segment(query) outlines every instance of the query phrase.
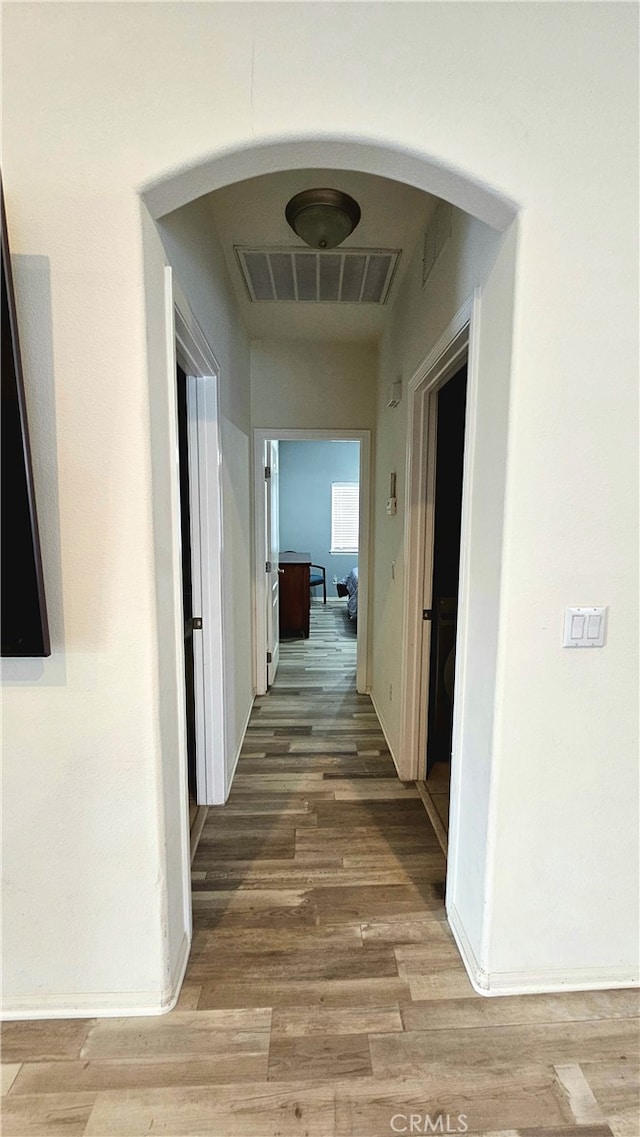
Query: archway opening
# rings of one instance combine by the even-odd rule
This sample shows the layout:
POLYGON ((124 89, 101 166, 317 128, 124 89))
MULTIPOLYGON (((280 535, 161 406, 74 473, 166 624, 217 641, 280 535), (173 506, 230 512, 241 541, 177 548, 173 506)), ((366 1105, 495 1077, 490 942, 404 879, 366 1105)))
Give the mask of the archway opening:
MULTIPOLYGON (((447 350, 446 333, 476 294, 478 318, 470 335, 470 429, 468 452, 470 497, 461 566, 461 622, 456 683, 460 707, 450 836, 447 899, 449 918, 472 979, 482 986, 481 952, 492 745, 491 727, 486 709, 493 697, 499 609, 501 535, 516 251, 514 203, 476 181, 431 159, 371 140, 331 139, 270 140, 210 157, 143 188, 142 199, 163 236, 164 249, 206 335, 216 336, 216 316, 199 295, 204 280, 196 231, 207 210, 206 197, 221 190, 289 170, 345 170, 386 178, 454 203, 457 222, 454 239, 431 279, 420 278, 393 330, 385 338, 376 363, 375 427, 376 437, 372 489, 373 511, 371 631, 373 671, 371 695, 401 776, 408 777, 403 750, 403 720, 408 662, 415 635, 403 597, 413 568, 405 562, 407 518, 413 506, 404 474, 410 455, 406 434, 406 402, 398 412, 388 408, 382 393, 392 376, 408 383, 438 351, 447 350), (390 474, 395 475, 401 509, 392 517, 386 511, 390 474), (486 533, 496 539, 487 556, 486 533)), ((250 432, 274 424, 250 417, 257 398, 255 378, 284 365, 270 343, 249 344, 248 416, 240 423, 234 361, 214 341, 211 345, 230 380, 226 396, 222 386, 222 456, 229 458, 226 499, 235 524, 250 502, 250 432)), ((244 624, 240 635, 223 643, 230 752, 225 757, 225 768, 232 776, 249 710, 239 696, 237 645, 253 633, 244 624)), ((243 536, 234 531, 226 550, 244 557, 251 545, 250 525, 243 536)), ((336 427, 335 421, 302 419, 279 420, 280 427, 336 427)), ((239 578, 230 583, 228 631, 238 607, 233 601, 239 578)), ((291 369, 299 346, 287 344, 285 364, 291 369)))

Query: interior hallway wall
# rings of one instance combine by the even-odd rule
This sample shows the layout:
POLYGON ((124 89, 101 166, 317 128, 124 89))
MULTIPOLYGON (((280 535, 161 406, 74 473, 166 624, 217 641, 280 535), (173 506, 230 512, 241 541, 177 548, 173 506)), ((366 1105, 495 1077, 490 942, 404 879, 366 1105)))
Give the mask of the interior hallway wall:
POLYGON ((376 415, 377 347, 368 343, 341 343, 258 340, 251 343, 251 415, 253 428, 275 427, 305 429, 374 429, 376 415))
POLYGON ((40 199, 32 177, 32 193, 6 195, 13 248, 41 250, 16 277, 19 328, 23 352, 45 582, 52 632, 52 656, 44 660, 3 660, 3 1011, 25 1017, 159 1009, 169 1000, 166 878, 159 868, 164 859, 164 815, 159 759, 157 625, 154 578, 149 573, 153 536, 151 468, 148 443, 150 424, 139 204, 133 195, 115 187, 100 207, 101 230, 112 232, 100 251, 98 272, 94 240, 83 238, 80 206, 63 208, 54 195, 40 199), (24 237, 25 215, 48 237, 24 237), (57 320, 66 311, 65 333, 57 320), (32 266, 38 287, 30 287, 32 266), (66 221, 54 234, 61 213, 66 221))

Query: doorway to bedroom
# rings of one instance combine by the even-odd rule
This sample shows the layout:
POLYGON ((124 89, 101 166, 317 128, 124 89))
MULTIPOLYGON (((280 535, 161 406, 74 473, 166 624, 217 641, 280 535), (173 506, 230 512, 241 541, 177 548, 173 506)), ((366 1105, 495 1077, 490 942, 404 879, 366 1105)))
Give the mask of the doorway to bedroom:
POLYGON ((309 648, 309 659, 324 640, 327 654, 339 639, 352 647, 357 692, 367 693, 369 688, 367 669, 367 615, 369 540, 369 431, 255 430, 254 435, 255 474, 256 694, 264 694, 273 684, 282 655, 281 644, 293 645, 300 659, 309 648))
MULTIPOLYGON (((359 483, 360 443, 355 440, 286 440, 279 443, 279 549, 286 557, 302 550, 310 555, 309 598, 311 609, 319 606, 335 608, 338 619, 343 617, 347 634, 353 637, 357 634, 359 525, 359 483)), ((280 639, 295 637, 299 634, 294 597, 289 595, 287 584, 291 575, 285 565, 280 577, 280 639)), ((302 609, 305 614, 309 609, 305 588, 302 597, 302 609)))

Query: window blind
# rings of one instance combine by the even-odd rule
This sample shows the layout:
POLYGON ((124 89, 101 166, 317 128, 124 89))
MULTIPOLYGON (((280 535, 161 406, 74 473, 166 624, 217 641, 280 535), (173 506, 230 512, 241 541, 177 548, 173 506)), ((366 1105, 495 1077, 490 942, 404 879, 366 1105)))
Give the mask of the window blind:
POLYGON ((358 549, 359 525, 359 487, 358 483, 333 482, 332 487, 331 533, 331 553, 357 553, 358 549))

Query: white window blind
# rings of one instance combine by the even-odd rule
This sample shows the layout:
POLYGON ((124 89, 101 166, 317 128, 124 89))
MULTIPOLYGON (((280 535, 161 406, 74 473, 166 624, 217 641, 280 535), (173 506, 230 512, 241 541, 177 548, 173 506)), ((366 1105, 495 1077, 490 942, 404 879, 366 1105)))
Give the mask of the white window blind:
POLYGON ((331 533, 331 553, 357 553, 358 549, 359 523, 359 487, 358 483, 333 482, 332 487, 331 533))

